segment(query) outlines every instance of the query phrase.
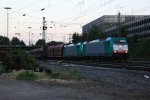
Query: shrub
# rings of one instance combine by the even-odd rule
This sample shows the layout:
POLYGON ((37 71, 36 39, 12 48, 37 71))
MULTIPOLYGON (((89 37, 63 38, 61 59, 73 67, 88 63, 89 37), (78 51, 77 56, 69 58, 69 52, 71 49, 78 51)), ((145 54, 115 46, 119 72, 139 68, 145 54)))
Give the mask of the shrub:
POLYGON ((70 79, 79 80, 80 78, 79 73, 75 70, 71 69, 58 69, 50 75, 52 76, 50 77, 55 78, 63 79, 72 80, 70 79))
POLYGON ((18 75, 16 78, 18 80, 32 80, 33 81, 37 79, 38 77, 32 72, 26 71, 24 72, 23 72, 19 74, 18 75))
POLYGON ((150 48, 150 39, 145 39, 147 40, 142 40, 132 43, 129 44, 129 56, 132 61, 132 59, 135 60, 150 60, 150 52, 149 52, 150 50, 149 46, 150 48))
POLYGON ((5 72, 13 70, 14 69, 18 70, 21 69, 32 69, 36 66, 37 66, 36 60, 30 55, 25 51, 23 50, 13 50, 7 54, 3 61, 3 66, 4 64, 3 70, 7 71, 5 72))

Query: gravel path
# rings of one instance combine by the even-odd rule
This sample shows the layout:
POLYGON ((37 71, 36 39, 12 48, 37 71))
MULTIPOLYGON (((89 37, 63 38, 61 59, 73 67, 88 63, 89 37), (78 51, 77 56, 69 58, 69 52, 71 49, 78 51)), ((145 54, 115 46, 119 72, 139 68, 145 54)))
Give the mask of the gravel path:
POLYGON ((86 91, 77 89, 70 86, 59 84, 46 83, 30 82, 18 81, 14 80, 10 80, 0 79, 0 100, 93 100, 98 100, 102 97, 101 96, 105 98, 105 99, 109 99, 110 97, 103 95, 98 95, 94 94, 91 92, 86 91))

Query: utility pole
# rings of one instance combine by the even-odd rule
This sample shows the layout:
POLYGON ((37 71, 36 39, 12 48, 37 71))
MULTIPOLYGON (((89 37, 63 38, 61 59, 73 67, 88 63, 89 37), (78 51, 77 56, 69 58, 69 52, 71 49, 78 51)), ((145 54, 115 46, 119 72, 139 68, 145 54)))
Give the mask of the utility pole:
POLYGON ((29 47, 30 45, 30 31, 31 27, 27 27, 29 30, 29 47))
POLYGON ((73 34, 69 34, 69 43, 71 43, 72 35, 73 34))
POLYGON ((121 26, 120 21, 121 17, 120 19, 121 15, 119 11, 118 13, 118 37, 122 36, 121 35, 121 26))
POLYGON ((43 32, 42 39, 45 40, 46 43, 46 32, 45 32, 47 29, 45 18, 44 16, 43 19, 43 32))
POLYGON ((6 8, 3 8, 7 10, 7 38, 9 38, 9 15, 8 11, 9 9, 10 11, 11 7, 4 7, 6 8))

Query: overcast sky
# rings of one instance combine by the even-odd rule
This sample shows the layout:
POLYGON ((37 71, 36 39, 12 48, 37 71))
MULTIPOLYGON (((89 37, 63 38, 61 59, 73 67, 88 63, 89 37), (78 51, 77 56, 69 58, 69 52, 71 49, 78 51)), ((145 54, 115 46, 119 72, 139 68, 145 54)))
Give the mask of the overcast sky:
POLYGON ((7 15, 6 17, 7 10, 3 8, 6 7, 10 7, 13 9, 9 10, 9 37, 10 39, 15 36, 22 40, 27 44, 28 44, 29 36, 29 29, 26 27, 32 27, 31 31, 32 35, 31 36, 33 43, 39 39, 43 37, 39 34, 42 33, 42 29, 39 27, 42 27, 42 18, 46 16, 47 26, 48 26, 47 33, 47 42, 52 40, 57 41, 63 41, 68 42, 69 34, 74 34, 72 33, 77 32, 81 34, 83 25, 95 19, 104 15, 116 15, 119 11, 124 15, 149 15, 150 13, 150 0, 0 0, 0 35, 5 36, 7 35, 7 15), (20 33, 20 37, 16 34, 14 33, 20 33), (44 8, 43 12, 40 10, 44 8), (27 14, 24 17, 23 14, 27 14))

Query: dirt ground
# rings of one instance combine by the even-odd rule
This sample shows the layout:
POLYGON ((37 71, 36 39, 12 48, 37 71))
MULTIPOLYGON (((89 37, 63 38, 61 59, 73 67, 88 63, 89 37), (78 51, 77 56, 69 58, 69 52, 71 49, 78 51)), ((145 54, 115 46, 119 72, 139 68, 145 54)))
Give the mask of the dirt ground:
POLYGON ((149 100, 150 96, 148 91, 140 90, 131 90, 127 88, 108 83, 88 80, 72 81, 60 80, 40 81, 36 82, 30 81, 25 81, 11 80, 0 78, 0 100, 35 100, 33 99, 40 100, 84 100, 149 100))

